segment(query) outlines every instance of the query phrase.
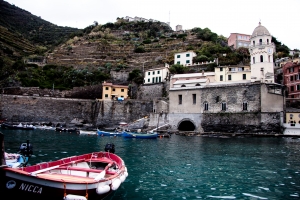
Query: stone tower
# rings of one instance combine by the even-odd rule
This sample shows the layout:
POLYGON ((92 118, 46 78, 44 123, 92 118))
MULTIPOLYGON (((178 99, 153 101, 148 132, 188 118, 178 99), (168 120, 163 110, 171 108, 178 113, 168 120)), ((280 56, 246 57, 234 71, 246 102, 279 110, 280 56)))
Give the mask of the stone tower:
POLYGON ((274 43, 271 42, 272 38, 271 34, 269 32, 265 27, 261 25, 260 21, 259 24, 254 30, 250 38, 250 44, 249 49, 251 60, 251 82, 259 81, 263 83, 274 83, 274 70, 273 53, 276 51, 274 43))

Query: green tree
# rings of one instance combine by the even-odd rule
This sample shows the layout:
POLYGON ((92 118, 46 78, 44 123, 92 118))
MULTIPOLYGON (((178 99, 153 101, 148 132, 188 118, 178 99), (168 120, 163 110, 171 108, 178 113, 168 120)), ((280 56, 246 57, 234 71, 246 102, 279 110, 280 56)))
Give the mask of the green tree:
POLYGON ((173 74, 184 74, 188 69, 182 65, 178 64, 174 64, 176 65, 172 65, 169 70, 170 70, 170 73, 173 74))

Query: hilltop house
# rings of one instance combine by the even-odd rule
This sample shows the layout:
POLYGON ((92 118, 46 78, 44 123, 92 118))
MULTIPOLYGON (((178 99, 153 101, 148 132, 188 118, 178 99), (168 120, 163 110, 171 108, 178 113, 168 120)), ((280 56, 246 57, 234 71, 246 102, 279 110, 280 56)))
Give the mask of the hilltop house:
POLYGON ((102 93, 102 100, 116 100, 120 99, 123 100, 127 98, 128 96, 128 86, 118 85, 114 85, 111 83, 107 83, 105 82, 101 85, 103 86, 102 93))
POLYGON ((188 52, 175 53, 174 56, 174 64, 179 64, 184 66, 188 66, 193 65, 193 58, 197 56, 195 52, 191 51, 186 51, 188 52))
POLYGON ((229 48, 231 46, 235 49, 237 49, 241 47, 243 47, 248 48, 250 44, 250 35, 238 33, 231 33, 229 37, 228 38, 228 44, 229 48))
POLYGON ((164 67, 160 67, 146 70, 144 73, 144 84, 150 84, 164 82, 169 79, 169 66, 166 62, 164 67))

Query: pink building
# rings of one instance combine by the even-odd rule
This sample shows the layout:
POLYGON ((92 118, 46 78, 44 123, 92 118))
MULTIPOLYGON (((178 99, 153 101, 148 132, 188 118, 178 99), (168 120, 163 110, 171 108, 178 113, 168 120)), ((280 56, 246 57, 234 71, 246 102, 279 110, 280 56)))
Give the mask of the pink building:
POLYGON ((228 46, 233 46, 234 49, 238 49, 239 47, 243 47, 248 48, 248 47, 250 44, 250 37, 251 35, 244 34, 238 33, 231 33, 228 39, 228 46))
POLYGON ((287 98, 298 99, 300 99, 300 64, 299 64, 296 62, 287 62, 283 67, 283 77, 284 75, 283 84, 286 86, 288 94, 287 98))

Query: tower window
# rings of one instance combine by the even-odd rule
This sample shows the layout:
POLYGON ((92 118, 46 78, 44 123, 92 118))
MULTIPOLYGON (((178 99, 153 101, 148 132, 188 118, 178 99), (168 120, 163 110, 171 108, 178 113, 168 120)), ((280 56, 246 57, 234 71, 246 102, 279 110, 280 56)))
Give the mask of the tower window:
POLYGON ((193 104, 196 104, 196 94, 192 94, 193 100, 193 104))
POLYGON ((260 55, 260 62, 263 62, 263 55, 260 55))
POLYGON ((255 41, 253 41, 253 46, 255 46, 255 41))
POLYGON ((259 45, 262 45, 262 39, 259 39, 259 45))
POLYGON ((228 80, 231 80, 231 75, 228 75, 228 80))
POLYGON ((253 64, 255 64, 255 57, 253 57, 253 64))

